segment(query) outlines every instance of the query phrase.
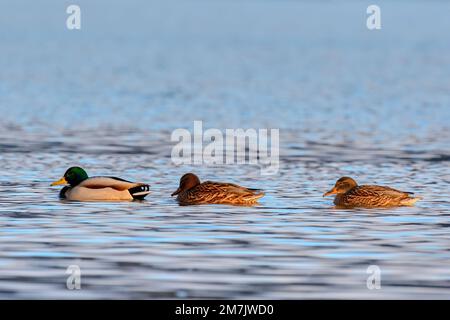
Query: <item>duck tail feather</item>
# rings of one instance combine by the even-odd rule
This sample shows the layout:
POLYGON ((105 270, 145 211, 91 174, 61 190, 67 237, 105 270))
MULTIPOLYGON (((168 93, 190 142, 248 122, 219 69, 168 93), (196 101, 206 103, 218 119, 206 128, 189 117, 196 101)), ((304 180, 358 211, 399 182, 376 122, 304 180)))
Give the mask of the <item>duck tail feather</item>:
POLYGON ((150 192, 150 186, 146 184, 142 184, 132 188, 128 189, 129 192, 134 199, 138 199, 140 200, 145 198, 150 192))
POLYGON ((256 200, 263 197, 265 194, 265 193, 261 191, 257 193, 255 193, 252 195, 246 198, 249 200, 256 200))
POLYGON ((418 201, 424 199, 421 197, 410 197, 412 198, 407 198, 402 200, 401 203, 403 205, 411 206, 415 204, 418 201))

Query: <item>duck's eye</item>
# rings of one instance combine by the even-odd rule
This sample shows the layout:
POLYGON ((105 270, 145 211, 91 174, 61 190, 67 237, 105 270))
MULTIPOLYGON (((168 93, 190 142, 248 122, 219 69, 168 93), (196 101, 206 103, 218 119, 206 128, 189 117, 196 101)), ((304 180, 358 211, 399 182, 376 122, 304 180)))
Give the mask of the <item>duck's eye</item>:
POLYGON ((349 188, 351 186, 347 183, 342 183, 344 184, 341 184, 340 188, 341 190, 345 190, 349 188))

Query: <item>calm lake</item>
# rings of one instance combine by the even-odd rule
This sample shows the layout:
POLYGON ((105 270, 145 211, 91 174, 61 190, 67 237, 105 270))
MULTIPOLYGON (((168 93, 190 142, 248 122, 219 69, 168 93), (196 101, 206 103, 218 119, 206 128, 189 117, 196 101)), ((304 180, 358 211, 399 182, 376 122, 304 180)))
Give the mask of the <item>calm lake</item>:
POLYGON ((66 29, 68 1, 1 1, 0 16, 0 299, 104 298, 119 299, 196 298, 291 299, 329 298, 450 299, 450 22, 450 3, 439 1, 377 1, 381 8, 382 30, 369 31, 366 26, 366 9, 373 1, 154 1, 75 1, 81 7, 81 30, 66 29), (278 174, 262 176, 258 165, 174 165, 171 160, 173 129, 184 128, 192 131, 195 120, 203 121, 204 128, 280 129, 280 161, 278 174), (151 184, 151 194, 142 202, 102 203, 65 202, 58 199, 59 188, 48 186, 74 164, 84 167, 90 175, 110 175, 151 184), (412 208, 341 210, 333 208, 332 199, 321 197, 343 175, 354 177, 360 184, 381 184, 416 193, 424 198, 412 208), (180 206, 169 195, 177 189, 180 176, 192 170, 203 180, 231 182, 266 191, 258 206, 244 207, 222 205, 180 206), (66 269, 73 264, 81 269, 81 290, 68 290, 66 269), (381 270, 381 290, 367 289, 367 269, 374 264, 381 270))

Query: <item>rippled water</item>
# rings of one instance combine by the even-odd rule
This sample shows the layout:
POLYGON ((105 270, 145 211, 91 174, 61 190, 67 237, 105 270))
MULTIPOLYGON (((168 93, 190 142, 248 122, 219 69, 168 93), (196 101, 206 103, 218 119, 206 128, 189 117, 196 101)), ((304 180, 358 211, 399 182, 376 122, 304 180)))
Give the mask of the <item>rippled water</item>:
POLYGON ((369 32, 365 27, 366 1, 339 2, 253 1, 214 2, 78 1, 82 9, 82 31, 65 30, 65 4, 58 1, 21 2, 4 0, 0 14, 0 149, 0 298, 270 298, 281 299, 328 298, 450 298, 449 184, 450 180, 450 80, 449 3, 426 1, 381 2, 383 30, 369 32), (193 120, 202 120, 205 128, 280 128, 280 170, 278 175, 261 176, 259 168, 247 165, 199 166, 174 166, 171 161, 171 131, 176 128, 193 129, 193 120), (91 175, 111 175, 150 183, 152 192, 146 201, 118 203, 72 203, 58 200, 58 189, 48 185, 72 165, 83 165, 91 175), (184 172, 194 171, 203 179, 233 182, 266 190, 266 195, 256 207, 217 206, 179 207, 170 196, 184 172), (379 183, 418 193, 425 198, 414 208, 339 210, 332 207, 332 199, 320 197, 342 175, 354 176, 360 183, 379 183), (82 273, 82 290, 67 290, 67 266, 78 265, 82 273), (367 290, 368 266, 377 264, 381 271, 381 290, 367 290))

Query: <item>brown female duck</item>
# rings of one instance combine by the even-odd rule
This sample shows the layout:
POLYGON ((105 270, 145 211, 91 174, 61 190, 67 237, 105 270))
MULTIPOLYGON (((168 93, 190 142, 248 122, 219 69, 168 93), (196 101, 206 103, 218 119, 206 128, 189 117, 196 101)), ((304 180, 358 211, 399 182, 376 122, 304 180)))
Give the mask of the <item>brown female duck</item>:
POLYGON ((342 207, 381 207, 404 206, 411 206, 416 202, 422 198, 418 197, 412 197, 413 193, 400 191, 389 187, 372 185, 363 185, 359 186, 353 178, 345 177, 341 177, 336 183, 334 187, 323 195, 323 197, 336 194, 334 205, 342 207))
POLYGON ((171 196, 177 195, 177 201, 181 204, 185 205, 194 204, 224 204, 251 205, 257 203, 258 199, 264 196, 264 193, 256 189, 250 189, 233 184, 207 181, 202 183, 196 175, 192 173, 187 173, 181 177, 179 187, 171 196))

